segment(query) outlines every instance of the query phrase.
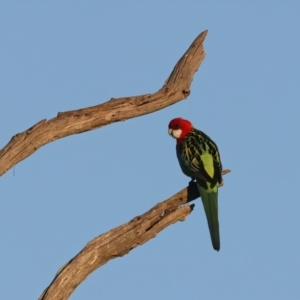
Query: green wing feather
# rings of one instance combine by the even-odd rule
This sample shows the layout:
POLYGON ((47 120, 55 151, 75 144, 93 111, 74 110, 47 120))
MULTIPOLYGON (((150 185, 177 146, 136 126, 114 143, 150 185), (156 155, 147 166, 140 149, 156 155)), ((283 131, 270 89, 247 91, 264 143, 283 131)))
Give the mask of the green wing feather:
POLYGON ((219 222, 218 221, 218 184, 222 184, 222 166, 219 153, 217 146, 209 137, 199 130, 193 129, 177 147, 177 156, 182 170, 185 175, 197 180, 197 185, 200 193, 206 216, 213 246, 215 250, 219 251, 220 247, 219 222))

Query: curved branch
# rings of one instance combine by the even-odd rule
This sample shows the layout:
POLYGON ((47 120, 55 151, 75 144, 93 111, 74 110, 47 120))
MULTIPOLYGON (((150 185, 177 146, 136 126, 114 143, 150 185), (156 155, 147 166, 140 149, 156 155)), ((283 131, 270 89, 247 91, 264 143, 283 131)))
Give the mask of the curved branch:
POLYGON ((178 221, 183 221, 192 211, 193 205, 186 205, 177 209, 178 206, 185 203, 187 198, 187 189, 184 189, 169 199, 156 205, 150 210, 144 214, 136 217, 127 223, 113 229, 99 236, 92 240, 73 258, 59 270, 52 282, 46 289, 38 300, 63 300, 68 299, 71 294, 79 284, 83 281, 95 270, 106 263, 113 258, 122 257, 136 247, 143 244, 157 235, 162 230, 168 226, 178 221))
MULTIPOLYGON (((183 189, 168 199, 159 203, 147 212, 140 216, 136 217, 127 223, 113 229, 99 236, 92 240, 73 258, 58 271, 53 280, 40 297, 39 300, 66 300, 81 282, 85 280, 92 272, 112 259, 123 256, 138 246, 143 244, 156 236, 161 231, 170 225, 180 221, 184 221, 193 209, 194 205, 184 205, 187 203, 196 199, 200 196, 196 183, 191 182, 189 186, 183 189)), ((223 175, 229 173, 231 170, 224 170, 223 175)))
POLYGON ((153 94, 147 94, 138 96, 118 98, 96 106, 65 112, 58 113, 57 117, 49 120, 42 120, 27 130, 12 137, 11 141, 0 151, 0 176, 2 175, 15 165, 29 156, 42 146, 63 137, 91 130, 116 122, 140 116, 157 111, 173 104, 188 97, 190 93, 190 86, 194 76, 205 56, 203 42, 207 34, 206 30, 197 37, 186 52, 177 63, 169 77, 166 81, 162 88, 153 94))

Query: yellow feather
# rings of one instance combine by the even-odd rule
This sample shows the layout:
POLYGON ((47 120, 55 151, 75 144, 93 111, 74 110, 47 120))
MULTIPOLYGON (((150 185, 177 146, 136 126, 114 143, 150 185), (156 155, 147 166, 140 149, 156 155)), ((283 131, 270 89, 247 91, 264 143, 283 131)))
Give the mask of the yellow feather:
POLYGON ((214 166, 213 159, 212 155, 208 153, 205 153, 201 155, 201 160, 203 161, 204 167, 206 171, 210 176, 212 179, 214 176, 214 166))

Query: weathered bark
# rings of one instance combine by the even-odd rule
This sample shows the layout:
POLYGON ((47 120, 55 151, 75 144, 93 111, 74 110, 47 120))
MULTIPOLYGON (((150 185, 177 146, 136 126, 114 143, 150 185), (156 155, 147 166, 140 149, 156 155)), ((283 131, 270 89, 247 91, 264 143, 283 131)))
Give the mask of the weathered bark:
MULTIPOLYGON (((187 216, 191 213, 194 205, 183 205, 201 196, 194 182, 168 199, 159 203, 147 212, 140 216, 136 217, 127 223, 113 229, 99 236, 92 240, 73 258, 58 271, 53 280, 40 297, 39 300, 66 300, 81 282, 85 280, 92 272, 112 259, 123 256, 136 247, 143 244, 157 235, 157 234, 168 226, 179 221, 184 221, 187 216)), ((227 174, 230 170, 224 170, 222 174, 227 174)))
MULTIPOLYGON (((190 93, 190 86, 194 76, 205 56, 203 43, 208 31, 204 31, 198 36, 175 66, 172 72, 160 90, 153 94, 148 94, 137 96, 114 99, 99 105, 72 111, 58 113, 57 117, 49 120, 42 120, 27 130, 12 137, 10 141, 0 152, 0 176, 2 175, 19 162, 28 157, 45 144, 70 135, 95 129, 116 122, 125 120, 157 111, 173 104, 188 97, 190 93)), ((139 245, 143 244, 155 236, 166 227, 178 221, 183 221, 192 211, 194 205, 185 205, 190 201, 200 196, 195 184, 191 183, 189 187, 182 190, 170 198, 156 205, 150 210, 142 215, 135 218, 129 222, 107 232, 89 242, 78 254, 59 270, 52 282, 38 299, 45 300, 60 300, 67 299, 76 288, 88 275, 111 259, 123 256, 139 245)))
POLYGON ((61 138, 74 134, 80 133, 98 128, 116 122, 140 116, 157 111, 173 104, 188 97, 190 93, 190 86, 194 75, 203 60, 205 56, 203 42, 207 34, 206 30, 197 37, 186 52, 177 63, 169 77, 164 84, 162 88, 155 93, 136 96, 113 99, 105 103, 95 106, 72 111, 58 113, 57 117, 49 120, 42 120, 27 130, 12 137, 11 141, 0 151, 0 176, 41 147, 46 144, 61 138))

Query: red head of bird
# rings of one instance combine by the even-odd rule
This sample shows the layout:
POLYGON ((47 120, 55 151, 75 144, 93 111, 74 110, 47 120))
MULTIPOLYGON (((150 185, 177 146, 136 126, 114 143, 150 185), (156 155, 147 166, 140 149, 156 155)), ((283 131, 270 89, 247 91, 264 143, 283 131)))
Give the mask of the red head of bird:
POLYGON ((168 132, 172 137, 177 139, 177 140, 178 145, 193 128, 193 126, 190 121, 180 118, 176 118, 172 120, 171 120, 168 127, 168 132))

